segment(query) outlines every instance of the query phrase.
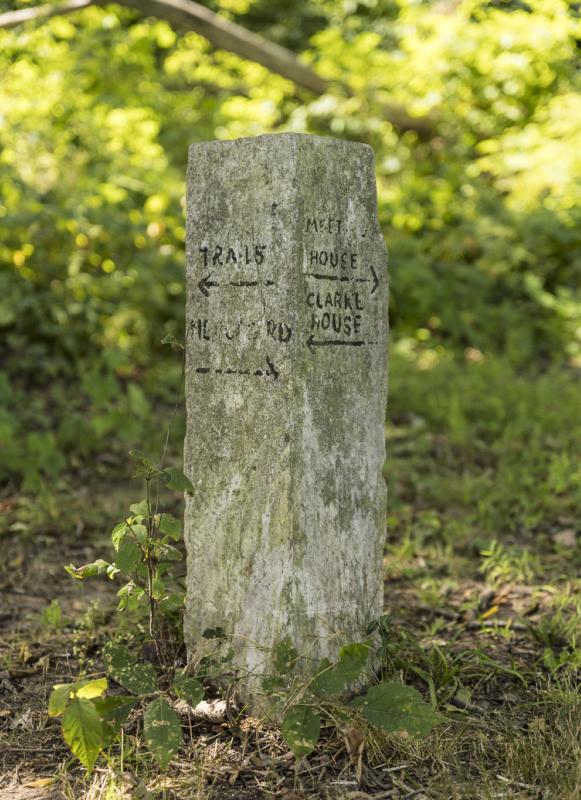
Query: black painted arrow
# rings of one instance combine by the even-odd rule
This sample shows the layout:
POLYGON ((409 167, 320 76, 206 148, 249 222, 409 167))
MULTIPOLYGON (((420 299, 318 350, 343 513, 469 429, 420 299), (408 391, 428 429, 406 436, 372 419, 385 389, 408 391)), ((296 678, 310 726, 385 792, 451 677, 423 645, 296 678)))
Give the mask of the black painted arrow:
MULTIPOLYGON (((275 285, 273 280, 265 280, 264 282, 257 280, 249 281, 245 281, 230 281, 221 285, 225 285, 237 287, 254 287, 262 284, 267 287, 275 285)), ((218 287, 222 284, 218 282, 210 280, 212 274, 210 273, 200 280, 197 285, 200 291, 207 297, 209 296, 209 289, 213 287, 218 287)))
POLYGON ((367 342, 363 340, 341 340, 337 339, 331 340, 318 340, 314 338, 312 334, 307 341, 307 346, 311 349, 316 346, 356 346, 354 347, 364 346, 367 344, 374 344, 371 342, 367 342))
POLYGON ((201 367, 196 368, 196 372, 200 374, 210 374, 212 373, 222 375, 253 375, 259 377, 271 377, 276 381, 281 373, 267 355, 266 360, 267 370, 257 369, 252 372, 249 370, 237 370, 230 368, 223 369, 219 368, 201 367))
POLYGON ((272 375, 275 380, 278 379, 279 373, 279 372, 273 363, 267 355, 266 360, 268 367, 268 371, 267 369, 266 375, 272 375))
POLYGON ((358 282, 373 282, 373 287, 370 294, 374 294, 379 284, 379 279, 373 266, 371 264, 370 267, 372 278, 354 278, 347 276, 332 275, 328 274, 314 273, 307 273, 308 276, 316 279, 337 281, 342 282, 347 282, 351 281, 358 282))
POLYGON ((219 283, 210 280, 211 274, 210 272, 206 277, 204 277, 199 281, 197 285, 199 290, 207 297, 209 296, 209 290, 211 287, 215 287, 219 286, 219 283))
POLYGON ((370 294, 374 294, 377 288, 379 283, 379 279, 375 270, 374 269, 373 265, 370 265, 370 269, 373 277, 373 280, 374 284, 370 294))

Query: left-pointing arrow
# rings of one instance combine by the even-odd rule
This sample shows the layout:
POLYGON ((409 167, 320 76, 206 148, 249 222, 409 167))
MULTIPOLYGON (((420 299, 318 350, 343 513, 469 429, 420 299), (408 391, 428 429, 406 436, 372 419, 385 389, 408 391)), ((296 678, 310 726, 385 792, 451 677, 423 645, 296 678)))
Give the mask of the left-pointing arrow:
POLYGON ((209 296, 209 289, 212 287, 218 287, 219 283, 211 280, 211 273, 204 277, 199 281, 197 285, 199 290, 207 297, 209 296))
POLYGON ((367 342, 364 340, 341 340, 337 339, 329 340, 318 340, 311 334, 306 342, 311 352, 314 346, 348 346, 357 347, 364 346, 367 344, 373 344, 373 342, 367 342))

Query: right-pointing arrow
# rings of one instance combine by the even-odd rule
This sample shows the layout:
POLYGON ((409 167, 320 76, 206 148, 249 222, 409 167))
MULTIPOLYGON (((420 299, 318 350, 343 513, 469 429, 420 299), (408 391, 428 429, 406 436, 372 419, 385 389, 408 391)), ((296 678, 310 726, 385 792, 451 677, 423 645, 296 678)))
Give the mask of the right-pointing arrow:
POLYGON ((370 264, 370 269, 372 277, 371 278, 367 277, 362 278, 331 274, 319 273, 307 273, 307 276, 320 280, 327 280, 345 282, 353 281, 358 283, 367 282, 372 282, 373 286, 371 290, 371 294, 374 294, 379 284, 379 279, 373 266, 370 264))
POLYGON ((370 264, 370 268, 373 278, 373 280, 374 284, 372 289, 371 290, 371 295, 372 293, 373 295, 377 288, 379 283, 379 279, 375 270, 373 266, 371 265, 370 264))

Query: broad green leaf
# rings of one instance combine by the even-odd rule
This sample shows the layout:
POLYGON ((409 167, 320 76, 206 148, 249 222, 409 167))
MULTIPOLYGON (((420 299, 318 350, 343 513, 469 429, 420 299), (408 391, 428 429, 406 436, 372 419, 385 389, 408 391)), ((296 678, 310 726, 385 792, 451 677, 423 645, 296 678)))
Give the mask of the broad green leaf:
POLYGON ((148 517, 150 512, 149 504, 145 498, 137 503, 129 505, 129 508, 133 515, 134 516, 141 516, 148 517))
POLYGON ((162 475, 162 479, 168 488, 176 491, 185 492, 193 492, 194 490, 192 483, 183 473, 179 468, 166 468, 162 475))
POLYGON ((158 544, 153 547, 158 561, 169 561, 173 562, 182 560, 182 554, 180 550, 173 546, 168 544, 158 544))
POLYGON ((90 772, 103 745, 103 728, 101 720, 93 702, 89 699, 76 697, 68 704, 64 712, 62 720, 62 730, 64 739, 73 753, 90 772))
POLYGON ((53 717, 60 716, 64 711, 69 701, 75 697, 81 697, 85 699, 95 698, 100 696, 107 690, 107 681, 105 677, 99 679, 82 681, 69 684, 58 684, 54 686, 49 700, 48 711, 49 716, 53 717))
POLYGON ((157 690, 157 676, 153 665, 149 663, 140 663, 136 661, 125 646, 117 644, 110 644, 104 650, 104 660, 107 671, 118 683, 128 690, 136 694, 148 694, 157 690))
POLYGON ((180 748, 182 741, 182 732, 178 717, 167 701, 160 697, 149 704, 144 713, 144 733, 147 746, 159 766, 163 769, 180 748))
POLYGON ((125 537, 120 546, 115 559, 115 564, 122 573, 129 576, 133 575, 137 566, 141 563, 142 555, 140 548, 134 539, 130 535, 125 537))
POLYGON ((182 528, 180 520, 167 513, 160 514, 159 524, 159 528, 161 532, 166 534, 172 539, 177 541, 181 538, 182 528))
POLYGON ((94 562, 78 567, 72 565, 65 566, 65 570, 73 577, 79 580, 84 580, 85 578, 97 576, 106 575, 111 564, 102 559, 99 559, 94 562))
POLYGON ((427 735, 434 726, 445 720, 429 704, 425 702, 419 692, 414 688, 398 682, 384 682, 370 688, 366 696, 362 698, 357 698, 350 704, 361 710, 364 716, 372 725, 392 733, 401 732, 406 732, 414 738, 421 738, 427 735))
POLYGON ((75 695, 82 698, 89 699, 100 697, 108 688, 107 678, 102 678, 86 681, 79 683, 75 691, 75 695))
POLYGON ((282 722, 282 737, 297 758, 301 758, 311 753, 319 740, 321 719, 319 715, 311 706, 297 705, 290 709, 282 722))
POLYGON ((172 687, 177 697, 186 700, 193 708, 204 698, 204 690, 200 681, 192 677, 187 677, 181 673, 176 676, 172 687))
POLYGON ((130 524, 124 523, 120 524, 113 530, 111 538, 116 551, 119 551, 123 543, 129 539, 142 545, 147 541, 148 535, 147 527, 139 523, 135 522, 130 524))
POLYGON ((274 657, 273 661, 275 670, 280 674, 288 674, 294 666, 298 657, 298 653, 289 637, 286 637, 275 645, 273 652, 274 657))
POLYGON ((64 711, 69 701, 73 695, 73 691, 77 684, 58 684, 54 686, 49 699, 48 710, 49 717, 56 717, 61 715, 64 711))
POLYGON ((154 599, 159 601, 165 597, 167 593, 167 585, 165 581, 160 577, 156 577, 153 581, 152 586, 152 595, 154 599))
POLYGON ((137 542, 141 545, 145 545, 147 541, 149 536, 147 527, 145 525, 137 523, 132 523, 130 526, 130 536, 137 542))
POLYGON ((369 643, 354 643, 345 646, 341 649, 338 662, 333 666, 322 671, 313 683, 312 687, 315 692, 327 695, 336 695, 344 691, 346 687, 358 678, 366 665, 369 653, 369 643))
POLYGON ((121 544, 123 542, 129 531, 129 527, 125 521, 115 526, 112 532, 111 537, 112 542, 116 551, 118 551, 121 544))
POLYGON ((138 701, 136 697, 130 696, 113 696, 105 698, 99 698, 94 701, 95 708, 101 719, 103 727, 103 747, 109 746, 119 733, 122 726, 125 722, 131 710, 138 701))
POLYGON ((285 680, 282 676, 278 675, 279 676, 271 676, 263 678, 261 683, 263 691, 267 694, 274 694, 279 690, 284 688, 286 684, 285 680))

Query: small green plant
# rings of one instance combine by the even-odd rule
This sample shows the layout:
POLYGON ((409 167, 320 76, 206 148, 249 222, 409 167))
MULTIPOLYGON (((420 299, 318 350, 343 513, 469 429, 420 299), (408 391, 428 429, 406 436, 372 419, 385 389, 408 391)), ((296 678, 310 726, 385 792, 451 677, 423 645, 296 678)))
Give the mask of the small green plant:
MULTIPOLYGON (((161 669, 159 675, 153 664, 136 660, 125 645, 109 644, 103 654, 106 671, 113 680, 131 694, 127 696, 104 696, 108 688, 107 679, 85 680, 55 686, 49 702, 49 716, 62 717, 62 733, 71 750, 87 769, 91 770, 99 753, 115 740, 132 709, 139 704, 143 707, 143 727, 146 743, 156 762, 163 768, 179 748, 182 738, 179 720, 167 697, 172 695, 196 705, 203 696, 203 688, 200 682, 166 664, 163 619, 179 610, 183 603, 183 591, 171 574, 171 565, 181 560, 182 555, 176 544, 182 537, 182 525, 176 517, 160 509, 161 487, 178 492, 192 492, 193 486, 180 469, 164 467, 171 426, 179 405, 183 368, 173 415, 168 426, 159 463, 155 463, 138 450, 130 453, 136 466, 134 477, 144 478, 146 497, 129 507, 129 513, 113 529, 111 536, 114 553, 112 560, 99 559, 81 566, 68 565, 64 568, 76 581, 98 576, 121 580, 118 610, 147 615, 149 635, 155 648, 155 658, 161 669)), ((169 335, 163 342, 183 352, 184 347, 169 335)))
POLYGON ((301 660, 290 639, 285 639, 274 648, 274 662, 276 675, 265 678, 263 682, 264 691, 278 700, 283 709, 282 736, 296 758, 302 758, 310 754, 317 745, 323 725, 343 729, 355 727, 360 716, 373 728, 393 733, 405 733, 414 738, 422 738, 445 719, 435 711, 434 705, 424 701, 418 690, 399 681, 381 681, 353 697, 353 687, 362 687, 369 662, 377 659, 378 654, 371 640, 345 645, 340 651, 338 660, 334 663, 324 658, 312 678, 297 681, 296 672, 301 660))
POLYGON ((115 554, 113 560, 98 559, 82 566, 69 565, 64 568, 74 579, 81 580, 97 576, 105 576, 111 579, 121 578, 124 582, 118 593, 120 611, 138 612, 145 608, 149 621, 149 634, 155 645, 159 662, 163 664, 162 643, 162 631, 158 622, 161 614, 175 612, 183 605, 183 592, 172 577, 170 570, 172 564, 181 560, 183 553, 174 545, 183 538, 181 522, 171 514, 160 510, 161 487, 182 493, 194 491, 191 482, 179 468, 164 466, 171 428, 180 404, 181 389, 184 376, 183 345, 169 334, 161 341, 182 352, 182 371, 175 400, 175 406, 168 425, 159 462, 155 463, 140 451, 135 450, 130 453, 135 465, 134 478, 143 478, 145 485, 145 498, 129 506, 129 513, 113 529, 111 538, 115 554))
POLYGON ((498 586, 509 583, 527 583, 533 580, 535 575, 540 572, 538 558, 527 550, 515 547, 506 547, 494 539, 488 549, 480 551, 483 559, 480 569, 486 580, 494 586, 498 586))
POLYGON ((143 454, 134 452, 133 457, 138 461, 137 474, 145 477, 146 497, 128 508, 130 513, 113 528, 111 538, 115 553, 112 560, 99 559, 79 567, 72 565, 66 567, 67 572, 78 580, 99 576, 106 576, 111 579, 121 578, 124 582, 118 593, 120 610, 136 611, 146 609, 149 620, 149 633, 161 658, 160 629, 158 623, 160 613, 176 611, 183 603, 183 593, 172 578, 170 571, 171 564, 181 560, 182 554, 175 544, 182 538, 181 522, 171 514, 159 511, 159 484, 178 491, 191 491, 192 484, 179 470, 172 468, 164 469, 152 463, 143 454))
POLYGON ((49 716, 61 718, 63 737, 73 753, 90 772, 99 754, 111 745, 119 735, 132 710, 139 705, 143 708, 143 732, 148 749, 159 766, 164 769, 182 744, 182 732, 179 719, 171 704, 172 697, 182 699, 194 706, 203 698, 204 691, 200 682, 188 676, 185 670, 175 671, 166 691, 152 663, 141 663, 134 659, 127 647, 119 644, 110 644, 104 650, 104 661, 108 675, 130 694, 104 696, 110 686, 106 677, 56 685, 53 689, 49 702, 49 716))
POLYGON ((581 601, 575 594, 573 588, 569 587, 554 598, 550 610, 537 621, 529 625, 532 636, 544 647, 542 658, 543 666, 551 672, 563 671, 575 672, 581 668, 581 601))
POLYGON ((57 630, 63 627, 64 621, 61 607, 59 602, 57 599, 53 599, 49 605, 41 612, 40 619, 40 624, 47 628, 57 630))

